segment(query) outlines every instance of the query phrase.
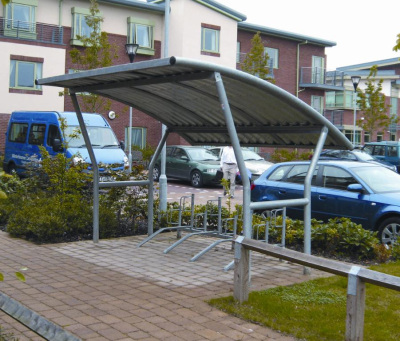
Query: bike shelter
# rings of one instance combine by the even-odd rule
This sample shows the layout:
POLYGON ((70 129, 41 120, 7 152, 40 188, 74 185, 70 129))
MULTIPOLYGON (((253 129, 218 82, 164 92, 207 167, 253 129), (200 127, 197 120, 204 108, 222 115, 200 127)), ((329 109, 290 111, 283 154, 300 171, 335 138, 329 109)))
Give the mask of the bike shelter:
POLYGON ((304 197, 299 199, 250 203, 250 180, 243 176, 243 235, 248 238, 252 237, 251 214, 252 210, 266 210, 298 205, 304 206, 305 252, 311 254, 311 178, 322 148, 353 149, 353 145, 334 125, 318 112, 295 96, 267 81, 235 69, 201 61, 177 57, 170 57, 85 71, 77 73, 40 79, 35 82, 39 85, 53 86, 68 89, 72 99, 89 154, 94 174, 93 241, 98 243, 99 233, 99 189, 104 187, 125 186, 148 186, 149 193, 148 206, 148 236, 153 235, 153 170, 155 162, 159 156, 169 133, 177 133, 192 145, 233 145, 240 173, 247 174, 240 146, 262 147, 313 148, 315 152, 305 179, 304 197), (97 164, 84 122, 76 94, 88 92, 121 102, 137 109, 164 124, 167 128, 158 145, 149 166, 148 180, 99 183, 97 164))

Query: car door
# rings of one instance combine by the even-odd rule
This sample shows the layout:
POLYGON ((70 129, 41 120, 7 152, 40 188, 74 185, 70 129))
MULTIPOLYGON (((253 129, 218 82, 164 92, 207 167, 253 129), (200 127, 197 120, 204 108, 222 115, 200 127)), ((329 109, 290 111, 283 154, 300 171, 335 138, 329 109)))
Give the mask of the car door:
POLYGON ((335 166, 325 165, 323 167, 319 185, 316 189, 317 193, 316 200, 313 201, 312 206, 312 217, 326 221, 331 218, 340 217, 346 217, 359 224, 363 224, 367 221, 369 216, 367 210, 369 199, 369 194, 350 191, 347 189, 350 184, 360 184, 347 170, 335 166))
POLYGON ((177 147, 172 153, 168 161, 168 167, 167 165, 168 170, 167 175, 168 176, 179 179, 188 179, 190 172, 190 164, 188 155, 184 149, 177 147))
MULTIPOLYGON (((294 166, 287 174, 283 182, 279 183, 276 190, 278 194, 277 196, 279 200, 284 200, 297 199, 304 198, 304 182, 309 168, 309 164, 300 164, 294 166)), ((292 207, 287 207, 287 215, 292 218, 299 219, 303 219, 304 211, 304 206, 296 206, 292 207)), ((316 194, 314 183, 316 182, 316 176, 318 172, 318 165, 314 172, 312 180, 311 199, 311 203, 312 207, 315 200, 316 194)))

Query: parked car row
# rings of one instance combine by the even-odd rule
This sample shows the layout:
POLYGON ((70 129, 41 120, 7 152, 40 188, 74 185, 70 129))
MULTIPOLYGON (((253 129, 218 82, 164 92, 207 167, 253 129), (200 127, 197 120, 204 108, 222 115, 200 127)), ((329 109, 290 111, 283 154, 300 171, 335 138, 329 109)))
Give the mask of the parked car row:
MULTIPOLYGON (((367 162, 336 160, 320 160, 313 175, 311 193, 311 213, 313 218, 326 221, 330 218, 339 217, 347 217, 357 224, 361 224, 365 229, 377 231, 380 239, 385 244, 393 244, 399 236, 400 232, 400 174, 377 164, 367 162)), ((274 165, 260 176, 253 184, 251 194, 251 200, 255 202, 278 200, 288 200, 304 197, 304 182, 310 162, 285 162, 274 165)), ((287 207, 287 216, 296 219, 303 219, 304 207, 287 207)))
MULTIPOLYGON (((200 146, 186 146, 179 145, 175 146, 166 146, 166 174, 167 178, 178 179, 190 182, 193 187, 201 187, 205 185, 215 185, 220 183, 216 176, 217 172, 220 168, 220 161, 223 147, 217 147, 208 149, 200 146)), ((247 148, 242 148, 242 152, 246 167, 251 174, 252 180, 256 179, 267 169, 273 164, 266 161, 259 155, 253 151, 247 148)), ((161 166, 161 160, 159 159, 156 163, 154 168, 153 179, 159 181, 161 166)))

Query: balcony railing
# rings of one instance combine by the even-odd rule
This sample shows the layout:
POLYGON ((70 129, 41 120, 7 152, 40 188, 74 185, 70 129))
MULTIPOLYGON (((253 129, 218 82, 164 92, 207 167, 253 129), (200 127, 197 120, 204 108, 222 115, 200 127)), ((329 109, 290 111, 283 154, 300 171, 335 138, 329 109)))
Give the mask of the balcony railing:
POLYGON ((336 90, 343 89, 344 83, 344 72, 332 71, 327 71, 324 69, 316 67, 302 67, 300 71, 300 86, 305 87, 328 89, 336 90))
POLYGON ((0 37, 13 38, 13 39, 30 40, 43 43, 59 44, 63 44, 63 27, 54 25, 39 23, 35 23, 13 20, 7 19, 0 16, 0 37))
POLYGON ((329 110, 325 109, 323 115, 326 119, 327 119, 337 127, 342 127, 343 125, 343 110, 329 110))

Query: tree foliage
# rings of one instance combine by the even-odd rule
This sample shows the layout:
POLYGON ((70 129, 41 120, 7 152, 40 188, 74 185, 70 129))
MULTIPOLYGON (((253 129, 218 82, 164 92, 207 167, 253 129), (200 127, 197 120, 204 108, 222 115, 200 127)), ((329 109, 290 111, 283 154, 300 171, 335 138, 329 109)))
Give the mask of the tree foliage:
POLYGON ((396 44, 393 48, 393 51, 397 51, 396 52, 400 51, 400 32, 397 36, 396 44))
POLYGON ((270 76, 270 70, 268 65, 269 57, 267 53, 265 53, 265 49, 261 39, 260 32, 257 32, 253 37, 251 41, 252 46, 250 50, 246 55, 242 67, 243 71, 256 76, 262 79, 267 80, 273 82, 274 80, 270 76))
MULTIPOLYGON (((71 62, 76 65, 75 70, 87 70, 111 66, 116 58, 118 58, 116 45, 109 42, 107 33, 101 31, 101 24, 104 20, 100 15, 97 0, 90 0, 90 15, 86 16, 85 20, 91 32, 89 36, 76 36, 83 43, 83 48, 75 48, 70 51, 71 62)), ((87 112, 95 112, 108 111, 111 105, 111 101, 97 95, 84 93, 79 95, 82 99, 83 105, 83 110, 87 112)))
POLYGON ((368 77, 367 86, 364 92, 358 89, 358 96, 357 103, 361 111, 363 111, 363 119, 358 120, 357 123, 363 130, 371 132, 371 134, 376 131, 388 129, 391 123, 397 123, 397 117, 392 116, 389 112, 390 106, 385 103, 386 98, 382 91, 382 85, 383 81, 382 79, 376 82, 377 68, 375 64, 371 69, 368 77))
POLYGON ((10 3, 10 0, 0 0, 2 1, 2 5, 5 6, 10 3))

